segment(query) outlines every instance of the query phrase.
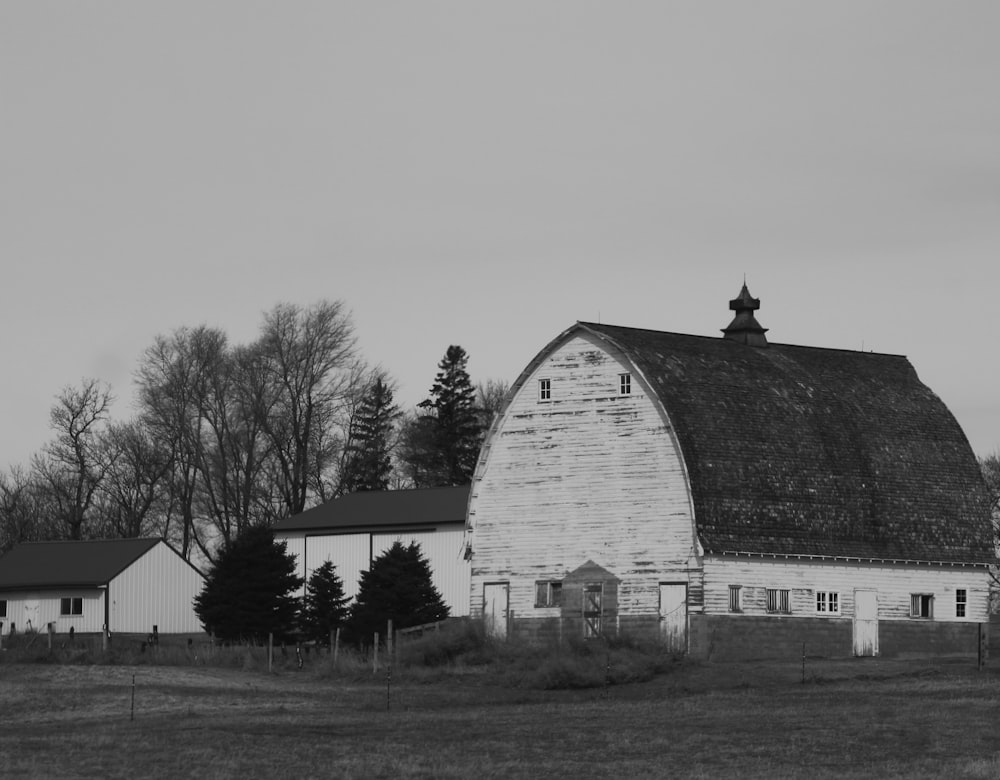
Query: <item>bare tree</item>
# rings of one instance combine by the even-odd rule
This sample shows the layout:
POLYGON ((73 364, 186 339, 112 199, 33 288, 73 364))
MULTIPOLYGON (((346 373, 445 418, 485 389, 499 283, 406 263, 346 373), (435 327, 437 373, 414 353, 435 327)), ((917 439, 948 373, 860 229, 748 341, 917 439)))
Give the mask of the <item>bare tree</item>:
POLYGON ((477 407, 481 415, 481 421, 483 432, 488 431, 494 419, 502 410, 507 398, 510 387, 506 381, 495 379, 489 379, 484 382, 476 383, 476 391, 477 407))
POLYGON ((8 474, 0 474, 0 553, 4 552, 20 542, 55 539, 61 536, 62 529, 55 524, 45 490, 41 488, 36 474, 19 466, 13 466, 8 474))
POLYGON ((109 454, 105 451, 100 434, 108 418, 110 407, 114 399, 109 386, 95 379, 84 379, 79 388, 67 386, 58 395, 50 413, 50 425, 56 436, 33 461, 34 468, 47 488, 58 518, 65 525, 68 538, 76 540, 84 538, 95 496, 110 466, 109 454))
POLYGON ((261 419, 276 463, 275 476, 284 515, 303 512, 312 496, 322 497, 331 474, 337 467, 344 442, 343 431, 349 407, 363 374, 356 353, 356 339, 351 319, 341 302, 322 301, 308 308, 281 303, 265 315, 257 346, 274 389, 273 403, 261 419))
POLYGON ((101 491, 103 502, 102 512, 105 535, 120 538, 131 538, 165 535, 164 511, 168 498, 171 463, 169 450, 159 447, 141 418, 127 422, 110 424, 104 436, 110 464, 101 491))

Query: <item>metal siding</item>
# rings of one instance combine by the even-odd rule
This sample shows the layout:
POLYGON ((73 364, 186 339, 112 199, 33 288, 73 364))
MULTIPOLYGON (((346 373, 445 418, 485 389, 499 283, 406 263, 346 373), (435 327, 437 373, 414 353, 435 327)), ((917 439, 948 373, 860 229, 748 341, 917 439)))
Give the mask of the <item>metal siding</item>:
POLYGON ((432 580, 448 607, 452 616, 467 616, 469 611, 470 565, 464 558, 464 530, 460 528, 455 530, 443 530, 434 532, 386 533, 372 535, 372 554, 376 557, 389 548, 396 540, 407 546, 412 541, 419 543, 423 554, 428 561, 432 572, 432 580))
POLYGON ((335 566, 337 574, 343 582, 345 595, 352 599, 357 595, 361 570, 369 569, 370 559, 370 534, 366 532, 353 534, 336 534, 307 537, 305 544, 305 577, 308 578, 314 570, 328 560, 335 566))
POLYGON ((104 590, 67 588, 59 591, 19 591, 0 595, 7 600, 7 617, 3 619, 2 633, 6 635, 10 634, 10 625, 12 621, 20 635, 27 630, 27 619, 30 614, 33 629, 43 632, 47 631, 47 623, 53 622, 56 634, 68 634, 70 626, 78 633, 94 633, 102 631, 104 619, 104 590), (83 614, 78 616, 60 616, 60 600, 67 597, 83 599, 83 614))
POLYGON ((473 612, 479 615, 484 583, 510 580, 510 608, 519 618, 544 614, 534 607, 534 580, 559 579, 590 559, 620 578, 619 615, 657 615, 660 581, 686 582, 698 572, 694 527, 684 465, 666 420, 641 378, 624 356, 590 335, 577 334, 552 350, 526 378, 490 436, 473 485, 468 536, 473 552, 470 594, 473 612), (538 401, 537 383, 540 378, 551 379, 552 401, 538 401), (631 395, 619 396, 619 374, 632 372, 631 395))
POLYGON ((204 588, 204 578, 163 542, 152 548, 111 581, 109 585, 110 599, 110 631, 115 632, 148 634, 156 624, 159 633, 195 633, 203 630, 193 607, 194 598, 204 588))

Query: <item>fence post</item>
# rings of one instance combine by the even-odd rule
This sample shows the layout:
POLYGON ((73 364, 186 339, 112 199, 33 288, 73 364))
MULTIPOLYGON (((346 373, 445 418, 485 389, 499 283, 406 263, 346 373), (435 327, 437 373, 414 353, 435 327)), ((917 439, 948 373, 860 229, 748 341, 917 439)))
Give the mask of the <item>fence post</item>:
POLYGON ((387 641, 387 663, 391 665, 394 661, 394 644, 393 623, 392 619, 388 619, 387 624, 386 643, 387 641))
POLYGON ((378 663, 378 653, 380 637, 378 632, 374 632, 373 659, 373 673, 377 673, 379 668, 378 663))
POLYGON ((340 629, 339 626, 336 630, 335 635, 333 646, 333 665, 335 669, 338 661, 340 629))
POLYGON ((268 639, 268 649, 267 653, 268 663, 268 673, 272 673, 273 661, 273 632, 269 632, 268 639))
POLYGON ((51 653, 53 644, 54 625, 52 622, 48 622, 47 626, 48 640, 48 649, 51 653))
POLYGON ((806 681, 806 644, 804 641, 802 644, 802 651, 801 662, 802 666, 801 681, 803 685, 806 681))

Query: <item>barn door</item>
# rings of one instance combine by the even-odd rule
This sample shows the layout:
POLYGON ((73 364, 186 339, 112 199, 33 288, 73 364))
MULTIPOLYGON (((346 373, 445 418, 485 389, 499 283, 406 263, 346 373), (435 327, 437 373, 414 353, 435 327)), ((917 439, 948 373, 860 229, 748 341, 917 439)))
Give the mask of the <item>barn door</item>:
POLYGON ((878 656, 878 608, 877 591, 871 590, 854 590, 854 611, 853 634, 854 656, 878 656))
POLYGON ((508 634, 508 617, 509 583, 484 583, 483 598, 483 615, 485 632, 487 637, 498 639, 506 639, 508 634))
POLYGON ((675 653, 687 653, 687 606, 686 601, 687 585, 683 583, 660 583, 660 601, 659 614, 661 638, 668 651, 675 653))
POLYGON ((602 633, 603 595, 603 584, 599 583, 585 584, 583 598, 584 637, 588 639, 600 637, 602 633))

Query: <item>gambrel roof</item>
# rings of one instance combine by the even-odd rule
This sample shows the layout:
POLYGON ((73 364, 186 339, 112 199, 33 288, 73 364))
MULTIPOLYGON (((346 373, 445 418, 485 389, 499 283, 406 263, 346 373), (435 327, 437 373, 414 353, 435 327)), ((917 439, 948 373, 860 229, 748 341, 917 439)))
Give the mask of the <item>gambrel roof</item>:
POLYGON ((35 542, 18 544, 0 558, 0 590, 32 588, 83 587, 99 587, 108 583, 162 540, 155 538, 106 540, 35 542))
POLYGON ((465 522, 470 486, 466 486, 383 491, 364 491, 347 494, 277 522, 273 528, 277 531, 364 528, 379 526, 407 526, 465 522))
POLYGON ((726 338, 714 338, 580 322, 554 341, 553 345, 581 330, 620 349, 650 386, 675 433, 688 474, 698 537, 706 553, 740 553, 984 564, 995 561, 987 495, 979 467, 965 435, 943 402, 919 380, 913 366, 903 356, 765 343, 753 345, 726 338))

